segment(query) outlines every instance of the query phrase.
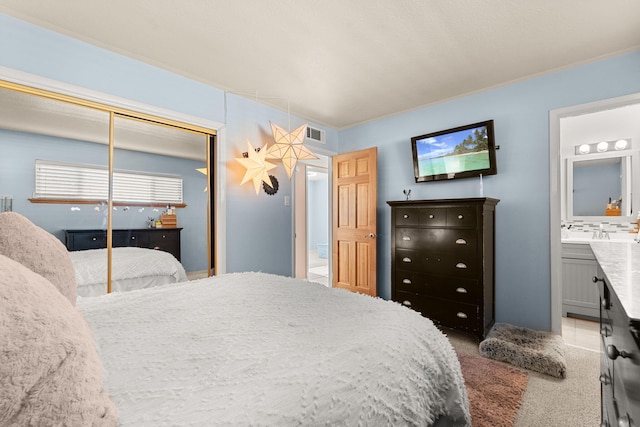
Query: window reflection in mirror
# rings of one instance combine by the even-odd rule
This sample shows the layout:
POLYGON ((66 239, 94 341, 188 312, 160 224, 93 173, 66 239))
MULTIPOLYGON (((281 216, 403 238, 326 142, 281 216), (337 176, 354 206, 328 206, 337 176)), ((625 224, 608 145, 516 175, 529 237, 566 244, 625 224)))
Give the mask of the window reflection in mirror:
MULTIPOLYGON (((181 267, 188 278, 206 277, 208 268, 207 255, 207 176, 197 170, 206 169, 207 138, 204 134, 116 115, 114 123, 114 141, 113 170, 125 173, 141 173, 157 176, 160 181, 156 187, 148 189, 156 200, 152 203, 146 203, 142 200, 127 199, 129 188, 123 188, 123 196, 116 196, 114 183, 114 200, 121 198, 112 209, 112 226, 114 231, 113 274, 117 274, 115 267, 124 252, 141 257, 142 265, 150 267, 150 276, 155 268, 156 276, 150 286, 184 280, 181 267), (160 195, 160 191, 168 188, 167 180, 178 180, 182 182, 179 194, 173 189, 160 195), (174 257, 166 257, 167 253, 174 257)), ((122 182, 118 185, 131 188, 140 184, 132 182, 122 182)), ((113 280, 114 290, 120 285, 113 280)))

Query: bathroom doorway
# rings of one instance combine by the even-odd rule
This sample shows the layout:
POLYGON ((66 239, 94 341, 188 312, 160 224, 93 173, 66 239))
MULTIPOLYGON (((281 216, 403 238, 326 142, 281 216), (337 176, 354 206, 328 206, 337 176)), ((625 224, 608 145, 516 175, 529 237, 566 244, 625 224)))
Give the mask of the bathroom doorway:
POLYGON ((328 169, 320 167, 308 166, 306 175, 307 183, 307 252, 308 266, 307 277, 309 281, 320 283, 326 286, 330 286, 329 277, 329 188, 328 169))
POLYGON ((300 162, 296 167, 294 181, 294 230, 295 238, 294 265, 295 277, 304 279, 330 287, 331 283, 330 276, 331 255, 330 234, 330 192, 329 169, 329 157, 320 155, 318 160, 300 162))

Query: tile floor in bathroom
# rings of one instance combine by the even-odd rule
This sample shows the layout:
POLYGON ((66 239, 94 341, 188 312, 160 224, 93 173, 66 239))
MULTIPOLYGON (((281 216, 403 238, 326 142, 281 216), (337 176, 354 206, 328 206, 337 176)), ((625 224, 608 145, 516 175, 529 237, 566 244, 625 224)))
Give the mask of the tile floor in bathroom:
POLYGON ((600 351, 599 322, 569 317, 562 317, 562 336, 566 344, 594 351, 600 351))

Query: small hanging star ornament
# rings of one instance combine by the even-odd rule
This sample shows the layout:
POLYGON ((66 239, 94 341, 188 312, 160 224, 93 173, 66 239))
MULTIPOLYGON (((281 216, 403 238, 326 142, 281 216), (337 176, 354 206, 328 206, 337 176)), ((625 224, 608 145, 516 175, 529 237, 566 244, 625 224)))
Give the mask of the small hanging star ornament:
POLYGON ((247 141, 248 149, 247 158, 237 158, 235 159, 247 169, 241 183, 242 185, 252 179, 256 194, 259 194, 262 182, 266 183, 267 185, 271 186, 271 181, 269 177, 268 171, 276 167, 277 165, 267 162, 265 158, 267 154, 266 145, 257 150, 252 145, 249 140, 247 141))
POLYGON ((281 159, 285 169, 289 178, 291 178, 293 171, 298 160, 307 160, 319 158, 303 145, 303 143, 306 132, 307 124, 303 125, 291 132, 288 132, 271 122, 272 131, 275 142, 267 151, 267 158, 272 159, 281 159))

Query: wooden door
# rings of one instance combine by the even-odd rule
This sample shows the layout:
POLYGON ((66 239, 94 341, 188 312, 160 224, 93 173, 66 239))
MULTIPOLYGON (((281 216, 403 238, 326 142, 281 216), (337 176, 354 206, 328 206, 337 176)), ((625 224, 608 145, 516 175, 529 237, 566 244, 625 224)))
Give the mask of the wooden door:
POLYGON ((333 156, 332 167, 333 228, 332 256, 333 274, 333 286, 373 296, 377 296, 376 247, 377 168, 377 147, 333 156))

